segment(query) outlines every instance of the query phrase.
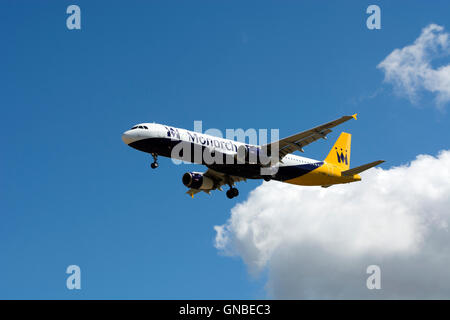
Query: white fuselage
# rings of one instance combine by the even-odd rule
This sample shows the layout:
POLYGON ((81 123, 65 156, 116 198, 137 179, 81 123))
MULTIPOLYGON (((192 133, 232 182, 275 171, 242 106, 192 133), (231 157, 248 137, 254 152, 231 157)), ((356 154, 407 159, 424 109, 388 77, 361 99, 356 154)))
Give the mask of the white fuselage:
MULTIPOLYGON (((132 145, 144 140, 151 139, 156 139, 162 143, 166 142, 167 144, 183 142, 210 149, 228 155, 236 155, 240 147, 259 149, 259 146, 214 136, 179 128, 164 125, 155 123, 142 123, 132 127, 132 129, 125 131, 122 136, 122 140, 128 145, 132 145)), ((316 160, 291 154, 287 154, 277 165, 279 167, 306 164, 315 164, 320 162, 316 160)), ((176 154, 170 154, 170 157, 180 159, 176 154)))

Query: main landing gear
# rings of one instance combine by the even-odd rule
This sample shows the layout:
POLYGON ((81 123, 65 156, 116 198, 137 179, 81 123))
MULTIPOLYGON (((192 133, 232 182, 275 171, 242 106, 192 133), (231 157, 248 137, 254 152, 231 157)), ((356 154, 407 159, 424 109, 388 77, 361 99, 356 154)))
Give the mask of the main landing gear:
POLYGON ((229 190, 227 190, 226 195, 229 199, 231 199, 238 196, 239 194, 239 192, 237 188, 232 187, 231 186, 229 190))
POLYGON ((158 166, 157 159, 157 155, 156 153, 152 153, 152 156, 154 161, 155 162, 151 163, 151 167, 152 169, 156 169, 158 166))

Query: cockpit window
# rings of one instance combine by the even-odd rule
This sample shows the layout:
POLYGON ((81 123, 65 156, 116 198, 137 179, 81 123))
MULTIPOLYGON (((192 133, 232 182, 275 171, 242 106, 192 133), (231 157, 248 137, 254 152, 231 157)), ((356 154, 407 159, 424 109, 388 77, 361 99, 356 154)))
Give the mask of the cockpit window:
POLYGON ((142 129, 149 129, 147 128, 149 127, 140 125, 138 126, 134 126, 129 130, 139 129, 137 128, 142 129))

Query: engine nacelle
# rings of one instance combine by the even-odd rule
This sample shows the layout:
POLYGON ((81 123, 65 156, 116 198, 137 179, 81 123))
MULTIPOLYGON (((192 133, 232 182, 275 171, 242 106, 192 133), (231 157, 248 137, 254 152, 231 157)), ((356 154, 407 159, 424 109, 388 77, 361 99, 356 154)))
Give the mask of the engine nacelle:
POLYGON ((214 181, 210 178, 203 175, 203 173, 199 172, 187 172, 182 176, 182 181, 185 186, 189 188, 203 190, 209 190, 214 188, 214 181))

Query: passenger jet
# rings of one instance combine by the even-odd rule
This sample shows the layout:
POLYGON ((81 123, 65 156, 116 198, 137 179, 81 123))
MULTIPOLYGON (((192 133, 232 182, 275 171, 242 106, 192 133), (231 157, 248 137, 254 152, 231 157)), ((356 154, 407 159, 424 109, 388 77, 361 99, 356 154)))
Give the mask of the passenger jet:
POLYGON ((253 145, 178 128, 155 123, 141 123, 124 132, 121 139, 132 148, 151 154, 154 159, 150 166, 154 169, 158 167, 158 155, 208 166, 207 172, 186 172, 182 177, 183 184, 190 189, 186 192, 193 197, 197 193, 202 191, 208 193, 213 190, 222 190, 222 186, 229 185, 226 195, 230 199, 236 197, 239 193, 234 183, 245 180, 254 179, 275 180, 297 185, 329 187, 333 185, 361 181, 360 173, 385 161, 380 160, 350 169, 351 134, 342 132, 325 159, 321 161, 311 159, 292 154, 296 151, 304 152, 303 147, 321 138, 325 139, 334 127, 351 119, 356 119, 356 114, 349 116, 344 116, 335 120, 277 141, 262 145, 253 145))

